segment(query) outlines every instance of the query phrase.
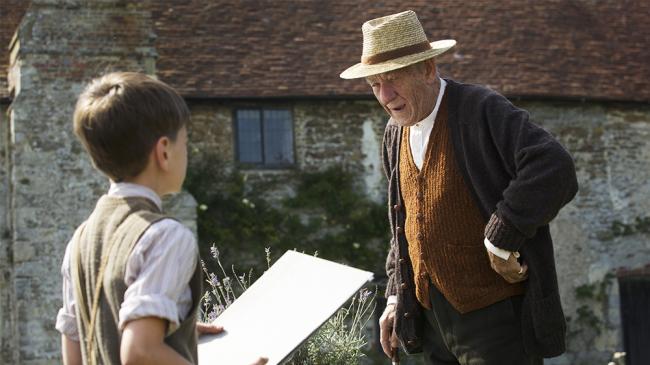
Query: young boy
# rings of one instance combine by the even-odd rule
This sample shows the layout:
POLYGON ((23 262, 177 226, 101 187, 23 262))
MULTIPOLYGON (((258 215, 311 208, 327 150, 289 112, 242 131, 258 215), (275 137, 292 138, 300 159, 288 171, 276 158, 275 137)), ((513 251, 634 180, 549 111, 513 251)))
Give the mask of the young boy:
MULTIPOLYGON (((65 364, 182 364, 197 363, 197 313, 202 291, 202 277, 197 244, 192 232, 177 221, 164 216, 161 209, 161 196, 180 191, 185 176, 187 164, 187 124, 191 115, 183 99, 168 85, 142 74, 134 73, 112 73, 91 82, 78 99, 74 115, 74 131, 89 154, 95 167, 111 179, 109 192, 100 198, 93 212, 77 230, 67 246, 62 266, 63 286, 63 305, 57 317, 56 329, 62 333, 62 351, 65 364)), ((255 364, 264 364, 266 360, 261 359, 255 364)))

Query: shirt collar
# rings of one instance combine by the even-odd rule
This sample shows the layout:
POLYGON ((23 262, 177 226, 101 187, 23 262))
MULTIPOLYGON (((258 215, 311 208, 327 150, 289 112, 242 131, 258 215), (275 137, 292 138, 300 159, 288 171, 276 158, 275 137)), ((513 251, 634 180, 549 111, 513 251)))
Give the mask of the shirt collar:
POLYGON ((111 182, 111 184, 108 193, 109 196, 124 197, 141 197, 146 198, 154 202, 162 212, 162 201, 159 195, 151 189, 145 186, 137 184, 131 183, 121 182, 117 183, 111 182))
POLYGON ((447 84, 445 80, 439 77, 440 83, 440 88, 438 96, 434 108, 430 114, 422 120, 414 125, 413 127, 420 129, 424 129, 431 128, 435 121, 444 92, 447 84))

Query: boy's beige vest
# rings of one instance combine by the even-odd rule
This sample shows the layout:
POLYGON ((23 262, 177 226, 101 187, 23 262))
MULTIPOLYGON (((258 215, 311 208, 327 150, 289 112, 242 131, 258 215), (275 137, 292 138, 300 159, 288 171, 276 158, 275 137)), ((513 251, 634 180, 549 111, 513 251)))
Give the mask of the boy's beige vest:
MULTIPOLYGON (((121 332, 118 328, 118 314, 127 286, 124 281, 127 260, 137 241, 149 226, 165 217, 155 204, 147 199, 139 197, 113 197, 105 195, 99 200, 95 209, 86 222, 75 232, 71 254, 71 271, 75 294, 77 323, 83 360, 84 364, 120 364, 120 354, 121 332)), ((197 262, 196 269, 189 283, 192 294, 193 306, 187 317, 180 324, 179 328, 165 338, 165 343, 171 347, 190 362, 197 363, 197 336, 196 329, 197 313, 202 292, 201 265, 197 262)))

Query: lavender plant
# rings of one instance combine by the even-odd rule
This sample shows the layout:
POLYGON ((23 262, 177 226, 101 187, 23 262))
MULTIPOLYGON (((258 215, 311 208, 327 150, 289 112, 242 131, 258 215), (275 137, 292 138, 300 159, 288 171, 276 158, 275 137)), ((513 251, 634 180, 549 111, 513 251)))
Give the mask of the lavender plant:
MULTIPOLYGON (((374 301, 375 294, 366 289, 361 289, 351 300, 347 307, 342 308, 296 350, 289 360, 285 361, 285 365, 315 365, 319 364, 336 365, 351 365, 360 364, 360 360, 365 356, 362 350, 367 343, 365 336, 365 328, 374 311, 375 306, 374 301)), ((208 287, 202 298, 201 311, 201 320, 209 322, 213 321, 247 289, 253 281, 251 269, 248 274, 238 275, 233 265, 230 275, 221 263, 219 250, 213 245, 210 252, 220 271, 220 275, 210 272, 203 261, 201 263, 208 287)), ((265 249, 267 268, 271 266, 270 248, 265 249)))

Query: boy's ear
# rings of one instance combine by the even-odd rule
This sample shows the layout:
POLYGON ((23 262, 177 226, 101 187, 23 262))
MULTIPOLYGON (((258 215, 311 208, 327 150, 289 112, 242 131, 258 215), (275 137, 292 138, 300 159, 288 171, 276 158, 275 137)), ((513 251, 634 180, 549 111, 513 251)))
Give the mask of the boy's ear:
POLYGON ((152 152, 156 165, 161 169, 165 171, 169 170, 169 149, 171 142, 169 138, 165 136, 158 139, 152 152))

